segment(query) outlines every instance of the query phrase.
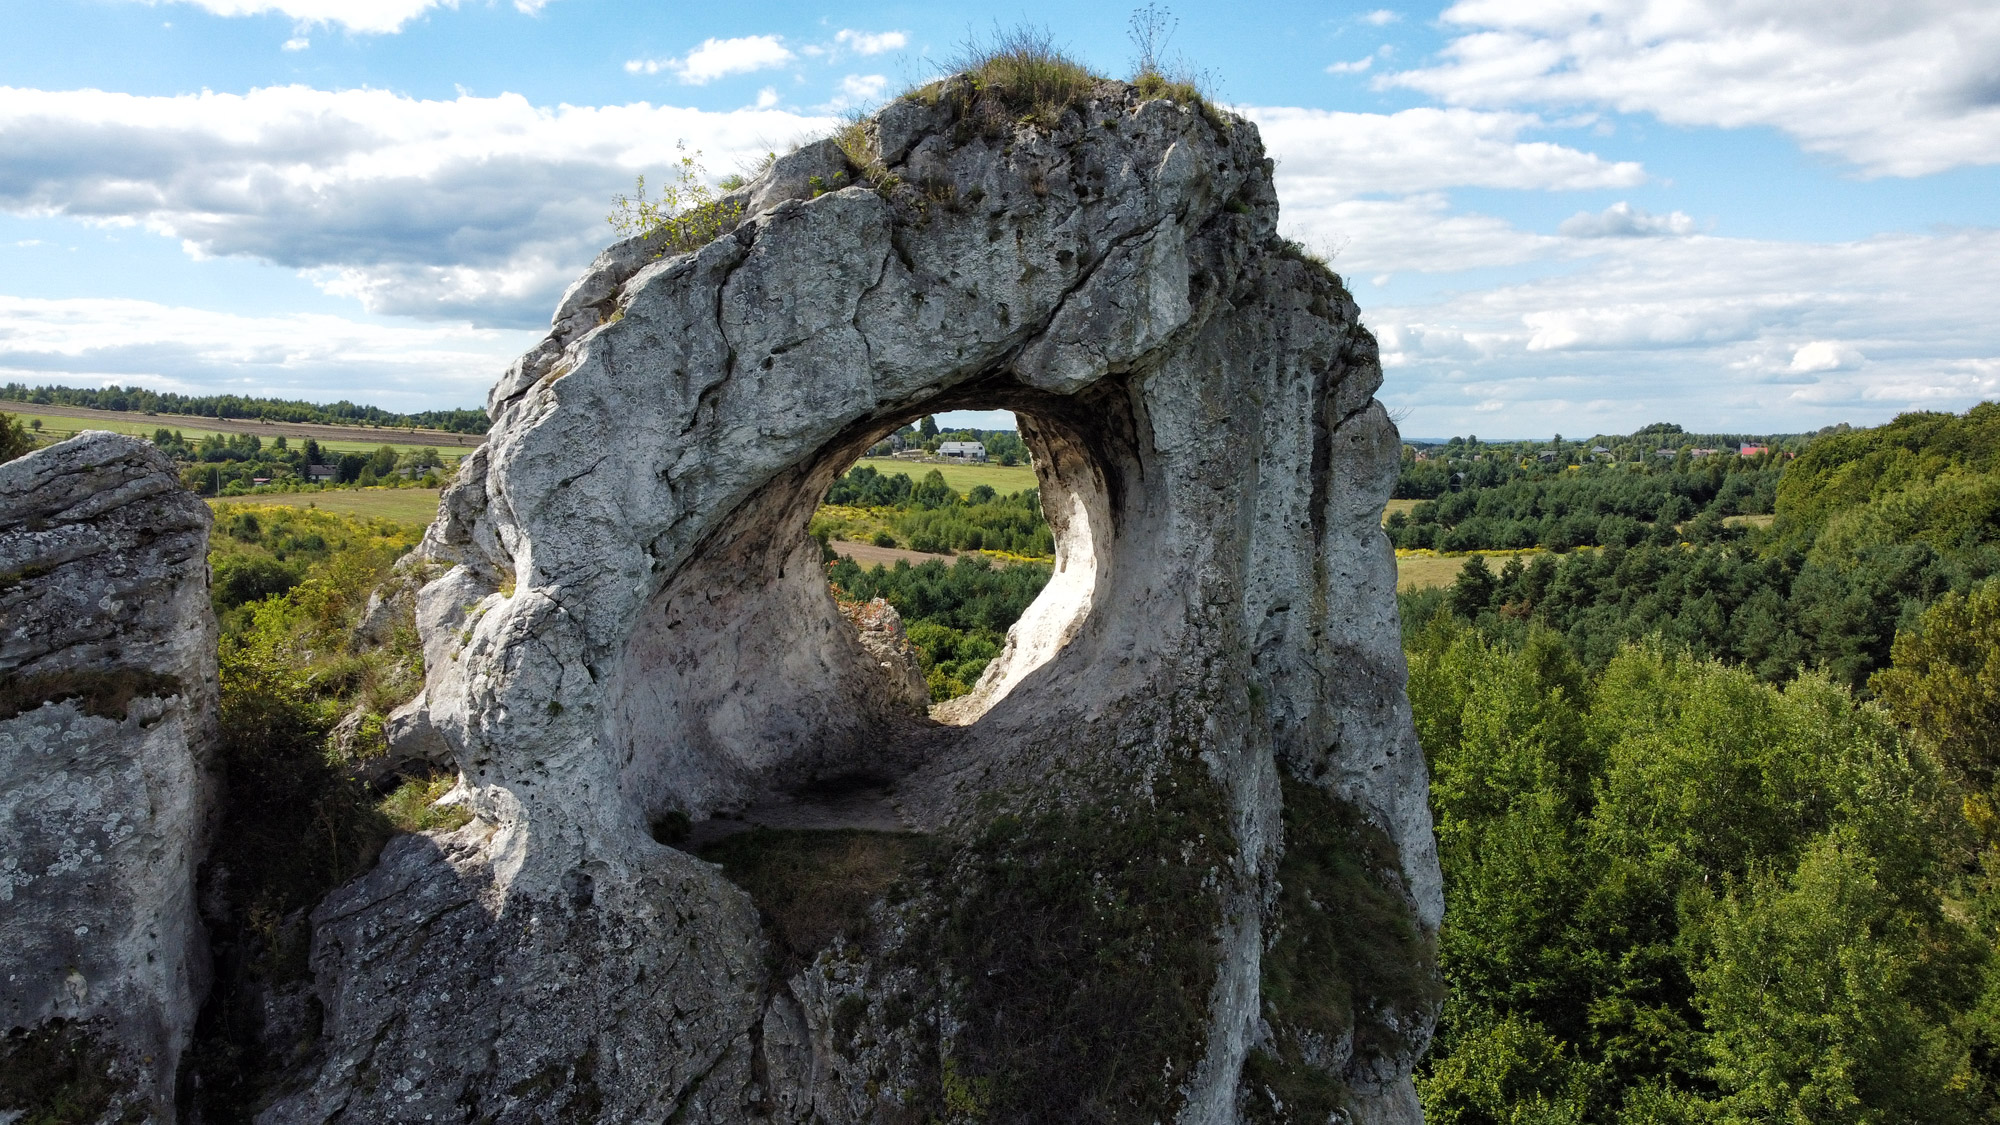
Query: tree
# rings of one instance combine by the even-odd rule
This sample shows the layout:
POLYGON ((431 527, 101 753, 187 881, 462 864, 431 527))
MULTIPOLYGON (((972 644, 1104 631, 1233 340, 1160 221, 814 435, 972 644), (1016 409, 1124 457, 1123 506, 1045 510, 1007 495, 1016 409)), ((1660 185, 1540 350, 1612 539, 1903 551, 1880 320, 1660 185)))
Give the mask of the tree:
POLYGON ((911 494, 912 501, 922 509, 935 509, 959 504, 960 497, 946 482, 938 470, 933 469, 916 485, 911 494))
POLYGON ((36 448, 36 441, 23 426, 19 419, 5 414, 0 414, 0 462, 8 461, 24 455, 36 448))
POLYGON ((1495 578, 1483 556, 1474 555, 1467 560, 1451 590, 1450 603, 1454 612, 1468 618, 1475 617, 1491 603, 1496 583, 1495 578))
POLYGON ((939 433, 939 429, 933 416, 927 415, 922 418, 919 428, 919 435, 926 441, 936 438, 939 433))
POLYGON ((1976 587, 1968 596, 1948 592, 1923 613, 1916 630, 1899 633, 1893 643, 1890 667, 1874 674, 1868 684, 1902 724, 1937 752, 1945 764, 1982 790, 1990 791, 2000 768, 2000 578, 1976 587))

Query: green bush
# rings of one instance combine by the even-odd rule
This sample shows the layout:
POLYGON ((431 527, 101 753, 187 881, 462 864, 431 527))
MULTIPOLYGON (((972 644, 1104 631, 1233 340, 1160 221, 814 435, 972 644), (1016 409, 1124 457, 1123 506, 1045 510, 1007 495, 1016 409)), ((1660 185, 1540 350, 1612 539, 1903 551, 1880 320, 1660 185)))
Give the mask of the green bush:
POLYGON ((0 412, 0 463, 15 459, 37 448, 37 442, 18 418, 0 412))
POLYGON ((607 220, 621 237, 643 237, 661 254, 695 250, 736 227, 742 216, 742 203, 716 198, 706 184, 699 161, 700 153, 687 153, 683 145, 672 179, 663 186, 657 199, 647 199, 645 177, 638 176, 633 196, 619 195, 614 198, 614 209, 607 220))

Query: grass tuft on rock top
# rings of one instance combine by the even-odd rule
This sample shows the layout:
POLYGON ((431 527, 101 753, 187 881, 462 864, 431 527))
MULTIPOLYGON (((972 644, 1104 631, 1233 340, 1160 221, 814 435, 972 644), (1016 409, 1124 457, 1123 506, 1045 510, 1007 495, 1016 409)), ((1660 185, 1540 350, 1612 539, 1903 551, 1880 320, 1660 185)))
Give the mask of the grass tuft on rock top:
POLYGON ((1265 1018, 1273 1030, 1273 1044, 1246 1062, 1245 1081, 1250 1108, 1263 1120, 1321 1121, 1341 1105, 1346 1090, 1340 1076, 1326 1068, 1332 1046, 1351 1033, 1354 1058, 1407 1058, 1414 1052, 1410 1037, 1424 1029, 1443 996, 1434 943, 1423 934, 1400 882, 1400 867, 1392 841, 1351 805, 1304 781, 1283 778, 1284 853, 1279 866, 1280 894, 1267 936, 1261 984, 1265 1018))
POLYGON ((1047 128, 1057 125, 1066 111, 1086 99, 1101 79, 1056 44, 1049 30, 1029 25, 1007 30, 996 29, 989 37, 971 36, 962 44, 958 55, 947 64, 948 70, 967 74, 981 97, 990 97, 1022 119, 1047 128))
POLYGON ((1207 1003, 1215 980, 1217 935, 1223 920, 1220 880, 1225 878, 1234 848, 1223 795, 1198 762, 1190 761, 1155 782, 1149 798, 998 818, 933 877, 933 885, 949 889, 932 954, 953 983, 949 1005, 962 1030, 945 1061, 954 1084, 943 1092, 975 1093, 985 1119, 998 1122, 1078 1121, 1143 1123, 1171 1119, 1179 1108, 1178 1092, 1206 1051, 1207 1003))

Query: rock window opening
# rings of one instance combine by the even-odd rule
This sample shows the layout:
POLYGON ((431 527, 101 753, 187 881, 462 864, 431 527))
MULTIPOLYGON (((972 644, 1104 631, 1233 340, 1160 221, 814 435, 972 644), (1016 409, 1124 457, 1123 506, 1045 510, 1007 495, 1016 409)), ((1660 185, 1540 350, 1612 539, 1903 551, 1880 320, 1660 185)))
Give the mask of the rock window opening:
POLYGON ((963 424, 941 409, 866 423, 751 500, 661 591, 630 643, 612 699, 613 734, 625 747, 624 783, 658 842, 700 850, 749 827, 899 831, 912 827, 899 805, 899 785, 1025 686, 1075 637, 1089 616, 1110 524, 1104 476, 1072 420, 1022 412, 1010 428, 1003 413, 985 410, 985 425, 963 424))
POLYGON ((1046 586, 1055 564, 1055 533, 1043 514, 1032 457, 1011 414, 963 413, 915 420, 876 442, 833 483, 808 527, 827 565, 830 590, 862 642, 903 695, 912 683, 921 701, 935 708, 968 695, 1006 646, 1007 633, 1046 586))

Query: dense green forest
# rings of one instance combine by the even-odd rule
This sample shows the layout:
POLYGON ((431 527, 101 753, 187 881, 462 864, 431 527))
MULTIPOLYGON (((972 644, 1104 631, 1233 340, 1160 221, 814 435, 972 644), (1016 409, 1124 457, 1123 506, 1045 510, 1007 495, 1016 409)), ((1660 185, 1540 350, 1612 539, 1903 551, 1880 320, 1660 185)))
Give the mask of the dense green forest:
POLYGON ((1733 449, 1696 458, 1685 454, 1650 464, 1584 458, 1580 464, 1484 455, 1469 461, 1407 461, 1399 477, 1398 496, 1425 499, 1408 513, 1394 513, 1386 525, 1396 547, 1453 552, 1534 548, 1561 550, 1584 546, 1679 543, 1681 526, 1698 518, 1772 513, 1785 453, 1767 452, 1745 457, 1733 449))
POLYGON ((1429 762, 1449 912, 1439 947, 1450 999, 1419 1084, 1429 1121, 1446 1123, 1929 1122, 2000 1120, 2000 820, 1993 815, 2000 701, 2000 408, 1987 403, 1965 415, 1908 415, 1883 428, 1821 436, 1783 471, 1770 531, 1707 538, 1511 563, 1497 576, 1476 558, 1453 589, 1402 596, 1413 712, 1429 762))
POLYGON ((461 433, 485 433, 490 423, 484 409, 462 409, 401 414, 342 400, 331 404, 231 395, 186 395, 113 385, 102 388, 75 388, 53 385, 32 387, 19 383, 0 385, 0 399, 34 405, 61 405, 146 414, 182 415, 227 419, 267 419, 286 422, 428 428, 461 433))

